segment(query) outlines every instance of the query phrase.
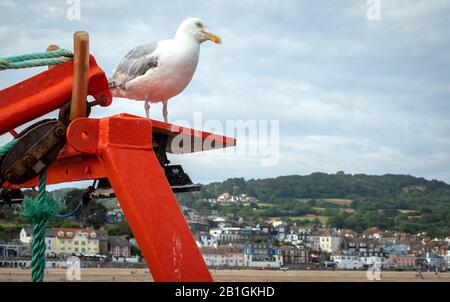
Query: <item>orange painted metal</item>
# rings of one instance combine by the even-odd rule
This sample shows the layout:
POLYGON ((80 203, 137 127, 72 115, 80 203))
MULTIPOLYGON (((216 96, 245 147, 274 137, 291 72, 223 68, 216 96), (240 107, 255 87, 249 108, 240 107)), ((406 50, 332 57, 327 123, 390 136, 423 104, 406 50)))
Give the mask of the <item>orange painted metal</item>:
POLYGON ((191 153, 223 148, 236 145, 236 139, 218 135, 185 127, 175 125, 159 121, 153 120, 153 133, 160 133, 168 135, 168 143, 166 152, 178 154, 191 153))
MULTIPOLYGON (((73 80, 73 60, 48 70, 8 88, 0 91, 0 135, 4 134, 10 130, 42 116, 61 107, 71 99, 73 80)), ((89 66, 89 76, 88 95, 92 95, 96 99, 103 97, 102 106, 109 106, 113 100, 108 88, 108 81, 103 70, 97 64, 94 57, 90 55, 89 66)))
MULTIPOLYGON (((228 147, 236 145, 234 139, 125 114, 100 119, 78 118, 72 121, 67 130, 67 144, 59 154, 55 162, 47 168, 47 183, 52 184, 93 179, 108 178, 119 201, 155 281, 188 282, 213 281, 211 276, 178 204, 157 157, 153 150, 152 134, 164 134, 169 137, 166 152, 177 153, 188 153, 228 147)), ((0 136, 9 131, 15 134, 13 129, 61 107, 71 99, 74 79, 73 62, 69 62, 50 69, 0 92, 0 136)), ((88 75, 88 95, 92 95, 101 106, 110 106, 112 99, 108 86, 108 81, 103 71, 96 63, 94 57, 90 55, 88 75)), ((17 186, 4 183, 4 188, 21 188, 37 186, 37 178, 17 186)))
MULTIPOLYGON (((235 145, 235 140, 225 137, 126 114, 121 114, 101 119, 81 118, 77 119, 70 124, 67 134, 67 146, 62 150, 57 159, 47 170, 47 184, 102 178, 108 178, 119 201, 139 246, 146 260, 155 281, 172 282, 202 282, 213 281, 211 276, 162 169, 153 149, 152 133, 164 133, 172 140, 192 136, 201 141, 205 149, 216 149, 235 145)), ((29 187, 37 185, 37 178, 20 186, 29 187)))
POLYGON ((98 154, 99 160, 103 166, 135 237, 151 271, 153 278, 157 281, 171 282, 182 281, 212 281, 212 278, 181 211, 152 147, 152 122, 146 119, 129 116, 114 116, 109 118, 99 119, 93 119, 81 118, 74 121, 69 127, 67 136, 69 144, 80 153, 89 154, 98 154))
MULTIPOLYGON (((90 155, 84 154, 74 151, 67 152, 64 149, 59 155, 56 161, 52 165, 47 168, 47 184, 49 185, 70 182, 88 180, 106 178, 107 176, 106 171, 96 155, 90 155)), ((36 178, 28 182, 18 185, 11 185, 7 183, 3 184, 5 188, 27 188, 36 187, 38 184, 38 179, 36 178)))
MULTIPOLYGON (((106 173, 97 156, 97 149, 90 152, 80 153, 68 144, 60 153, 57 159, 47 170, 47 183, 52 184, 95 179, 107 177, 106 173)), ((151 133, 162 133, 168 136, 170 142, 179 139, 189 141, 189 137, 193 137, 198 146, 191 152, 203 151, 231 147, 236 145, 236 139, 210 133, 192 129, 154 120, 149 120, 152 125, 151 133), (199 150, 200 146, 204 149, 199 150)), ((19 186, 10 186, 6 183, 5 187, 14 188, 27 188, 36 186, 38 182, 36 178, 19 186)), ((121 118, 140 119, 140 117, 123 113, 114 117, 121 118)), ((173 153, 181 153, 176 150, 173 150, 169 143, 166 152, 173 153)), ((69 142, 76 138, 73 137, 75 132, 69 132, 71 136, 67 136, 69 142)), ((96 119, 91 120, 96 121, 96 119)))

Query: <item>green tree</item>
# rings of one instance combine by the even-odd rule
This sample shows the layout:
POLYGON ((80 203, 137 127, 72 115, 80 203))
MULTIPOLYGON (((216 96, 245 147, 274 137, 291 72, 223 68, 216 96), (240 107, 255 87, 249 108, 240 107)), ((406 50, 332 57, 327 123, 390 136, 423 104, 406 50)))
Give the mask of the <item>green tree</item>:
POLYGON ((106 207, 102 204, 97 202, 92 202, 88 204, 88 206, 83 209, 83 219, 85 219, 85 221, 86 225, 91 226, 97 229, 105 224, 105 220, 107 212, 107 211, 106 207))
POLYGON ((108 235, 113 236, 127 236, 127 238, 132 238, 133 236, 133 234, 127 222, 125 221, 120 222, 120 223, 109 226, 108 231, 108 235))

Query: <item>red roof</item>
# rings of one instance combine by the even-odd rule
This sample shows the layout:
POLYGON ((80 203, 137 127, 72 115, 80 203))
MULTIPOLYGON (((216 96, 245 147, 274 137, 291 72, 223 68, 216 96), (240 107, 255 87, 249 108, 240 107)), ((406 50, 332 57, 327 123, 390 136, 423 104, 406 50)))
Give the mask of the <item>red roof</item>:
POLYGON ((381 232, 379 231, 381 230, 377 227, 371 227, 364 231, 364 234, 373 234, 381 232))

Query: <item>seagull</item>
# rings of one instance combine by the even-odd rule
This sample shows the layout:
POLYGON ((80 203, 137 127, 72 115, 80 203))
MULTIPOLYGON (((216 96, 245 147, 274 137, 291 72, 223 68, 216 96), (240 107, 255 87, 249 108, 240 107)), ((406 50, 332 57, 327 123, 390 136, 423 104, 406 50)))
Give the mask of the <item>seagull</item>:
POLYGON ((168 122, 168 114, 167 105, 169 100, 183 91, 191 81, 198 64, 201 44, 209 40, 217 44, 222 44, 221 38, 208 30, 203 21, 197 18, 187 18, 179 27, 173 39, 163 40, 156 43, 151 43, 140 45, 129 51, 114 71, 112 76, 109 80, 110 91, 114 97, 132 99, 140 101, 145 101, 145 107, 146 117, 149 118, 150 103, 163 102, 163 116, 166 123, 168 122))

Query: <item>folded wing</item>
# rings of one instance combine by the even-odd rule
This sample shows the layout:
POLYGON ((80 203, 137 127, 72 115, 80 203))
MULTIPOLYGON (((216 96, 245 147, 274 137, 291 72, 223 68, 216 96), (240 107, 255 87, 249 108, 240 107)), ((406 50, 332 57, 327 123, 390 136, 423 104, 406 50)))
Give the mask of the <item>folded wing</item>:
POLYGON ((110 88, 120 88, 124 89, 126 84, 137 77, 144 75, 148 70, 158 68, 158 58, 157 53, 158 47, 158 43, 150 43, 148 44, 140 45, 133 49, 126 55, 118 66, 115 70, 112 76, 109 81, 110 88))

